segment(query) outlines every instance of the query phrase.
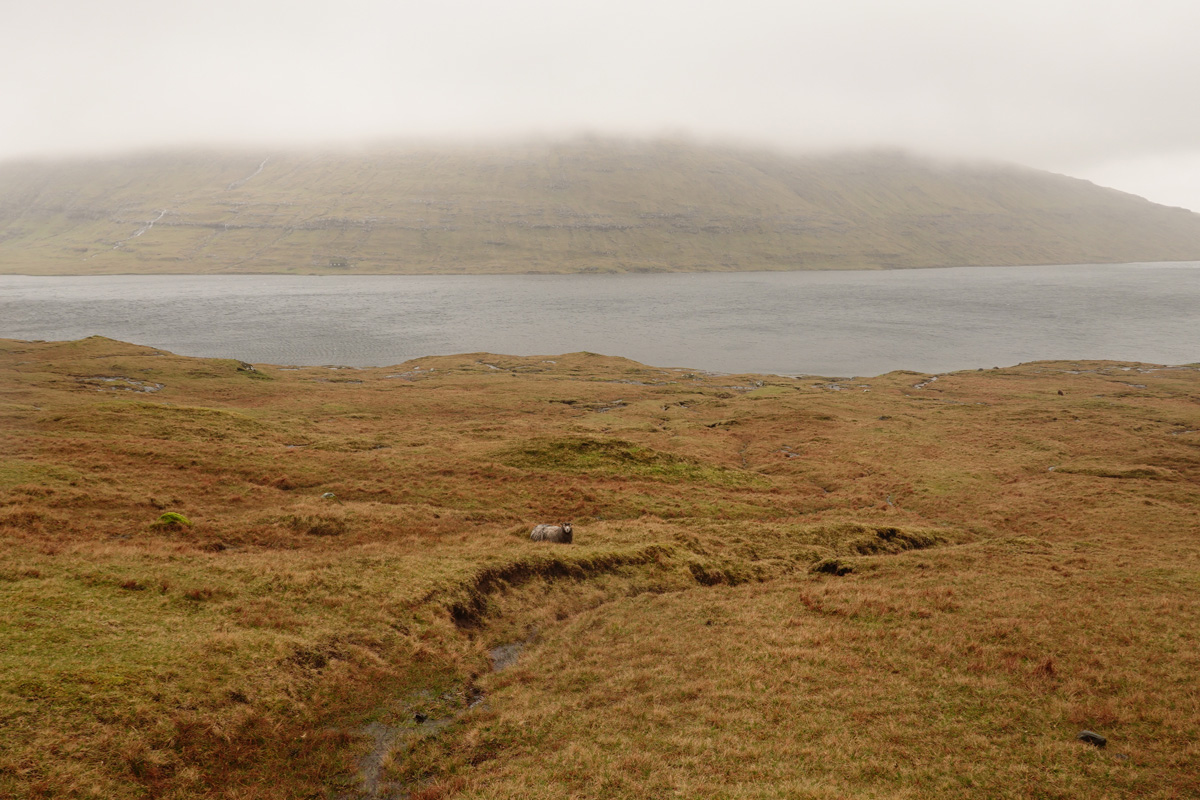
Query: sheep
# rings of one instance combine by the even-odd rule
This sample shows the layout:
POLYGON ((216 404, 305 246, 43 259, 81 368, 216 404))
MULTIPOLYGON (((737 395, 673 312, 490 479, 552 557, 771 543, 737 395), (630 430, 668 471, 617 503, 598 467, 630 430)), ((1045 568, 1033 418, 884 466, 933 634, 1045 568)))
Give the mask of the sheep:
POLYGON ((534 527, 529 538, 533 541, 545 541, 570 544, 573 540, 572 527, 572 523, 563 523, 559 525, 540 524, 534 527))

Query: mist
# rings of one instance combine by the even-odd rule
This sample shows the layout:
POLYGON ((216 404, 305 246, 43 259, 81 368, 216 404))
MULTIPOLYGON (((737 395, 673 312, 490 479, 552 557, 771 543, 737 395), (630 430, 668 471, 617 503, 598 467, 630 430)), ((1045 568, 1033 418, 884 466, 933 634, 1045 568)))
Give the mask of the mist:
POLYGON ((138 0, 93 4, 75 0, 47 0, 39 3, 7 3, 0 41, 0 159, 201 146, 355 146, 386 140, 466 141, 597 134, 639 137, 679 136, 767 145, 787 150, 893 147, 946 157, 1007 161, 1085 178, 1165 204, 1200 209, 1200 111, 1191 100, 1200 59, 1192 40, 1200 25, 1200 6, 1176 0, 1012 2, 968 5, 939 0, 894 4, 876 0, 853 0, 836 5, 754 1, 739 3, 607 0, 563 4, 532 0, 496 4, 470 0, 425 4, 354 0, 335 4, 270 0, 185 0, 167 5, 138 0))

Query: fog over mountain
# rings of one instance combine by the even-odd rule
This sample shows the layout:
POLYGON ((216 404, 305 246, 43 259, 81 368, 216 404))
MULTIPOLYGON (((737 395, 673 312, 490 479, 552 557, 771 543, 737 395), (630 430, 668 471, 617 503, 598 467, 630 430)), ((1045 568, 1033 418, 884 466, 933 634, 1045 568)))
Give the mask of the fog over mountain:
POLYGON ((1010 165, 935 161, 891 151, 798 156, 762 149, 705 146, 678 140, 632 141, 585 137, 565 141, 469 147, 379 148, 354 152, 203 151, 0 166, 0 272, 47 274, 146 273, 473 273, 787 270, 1200 260, 1200 214, 1169 207, 1073 178, 1010 165))
POLYGON ((1007 0, 965 4, 942 0, 850 0, 840 3, 590 0, 581 2, 452 0, 424 4, 353 0, 334 4, 303 0, 187 0, 166 4, 142 0, 6 3, 0 37, 0 160, 200 146, 350 144, 417 139, 432 143, 573 136, 582 132, 645 138, 686 134, 703 143, 765 145, 788 151, 895 147, 919 153, 1007 161, 1096 181, 1165 204, 1200 209, 1200 107, 1192 102, 1200 61, 1193 34, 1200 29, 1200 5, 1183 0, 1007 0))

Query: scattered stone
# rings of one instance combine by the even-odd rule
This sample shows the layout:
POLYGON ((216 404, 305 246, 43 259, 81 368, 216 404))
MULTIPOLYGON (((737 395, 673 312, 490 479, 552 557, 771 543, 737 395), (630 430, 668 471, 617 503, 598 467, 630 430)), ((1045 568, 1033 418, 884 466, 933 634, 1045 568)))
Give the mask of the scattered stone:
POLYGON ((1096 733, 1086 730, 1079 732, 1076 738, 1081 741, 1091 744, 1099 748, 1104 748, 1107 742, 1106 738, 1096 733))
POLYGON ((163 384, 119 376, 113 377, 96 376, 76 378, 79 383, 92 386, 98 389, 102 389, 148 393, 158 392, 164 388, 163 384))
POLYGON ((321 495, 321 499, 330 500, 336 500, 337 498, 336 494, 332 492, 326 492, 321 495))

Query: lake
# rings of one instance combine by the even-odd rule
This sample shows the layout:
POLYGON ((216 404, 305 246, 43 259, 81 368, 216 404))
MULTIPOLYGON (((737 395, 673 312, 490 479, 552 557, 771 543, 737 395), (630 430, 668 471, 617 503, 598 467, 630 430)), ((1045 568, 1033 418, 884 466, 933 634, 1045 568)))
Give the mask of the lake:
POLYGON ((1200 361, 1200 261, 1144 264, 928 269, 915 270, 603 275, 429 276, 134 276, 64 277, 0 276, 0 338, 61 340, 98 334, 186 355, 236 358, 252 362, 292 365, 390 366, 419 356, 481 351, 519 355, 550 355, 583 350, 626 357, 656 366, 684 367, 723 372, 871 376, 897 369, 939 372, 1050 359, 1106 359, 1174 364, 1200 361))

